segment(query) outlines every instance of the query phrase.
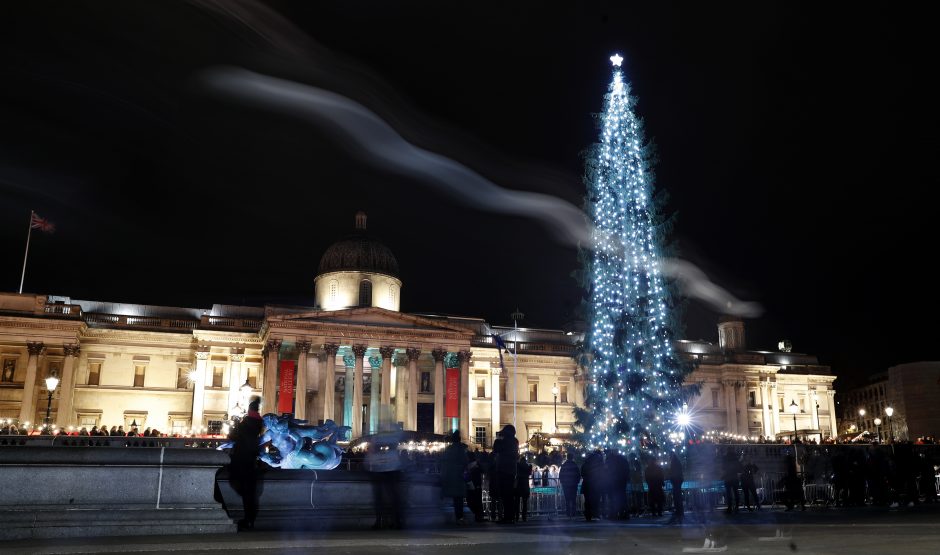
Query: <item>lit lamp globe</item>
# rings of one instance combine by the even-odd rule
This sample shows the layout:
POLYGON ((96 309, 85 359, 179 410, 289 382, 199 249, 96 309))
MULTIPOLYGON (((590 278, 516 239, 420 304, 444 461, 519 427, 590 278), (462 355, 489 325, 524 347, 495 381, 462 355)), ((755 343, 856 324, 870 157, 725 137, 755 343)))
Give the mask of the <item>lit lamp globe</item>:
POLYGON ((863 407, 861 410, 860 408, 858 412, 860 416, 860 417, 864 417, 866 413, 866 411, 863 407))
POLYGON ((879 426, 882 424, 882 420, 881 419, 876 417, 873 422, 875 426, 879 426))
POLYGON ((889 418, 893 416, 894 410, 892 407, 886 407, 885 412, 885 413, 889 418))
POLYGON ((50 376, 44 380, 47 386, 47 390, 52 393, 56 388, 59 382, 58 378, 54 376, 50 376))

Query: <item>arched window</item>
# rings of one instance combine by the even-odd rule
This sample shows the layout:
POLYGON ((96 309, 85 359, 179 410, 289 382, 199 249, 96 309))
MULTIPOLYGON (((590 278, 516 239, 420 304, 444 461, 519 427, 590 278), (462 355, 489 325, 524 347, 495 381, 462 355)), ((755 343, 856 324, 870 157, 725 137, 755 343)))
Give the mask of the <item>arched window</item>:
POLYGON ((359 306, 372 306, 372 283, 368 280, 363 280, 360 282, 359 295, 359 306))
POLYGON ((338 294, 338 281, 334 279, 329 282, 329 301, 336 301, 338 294))

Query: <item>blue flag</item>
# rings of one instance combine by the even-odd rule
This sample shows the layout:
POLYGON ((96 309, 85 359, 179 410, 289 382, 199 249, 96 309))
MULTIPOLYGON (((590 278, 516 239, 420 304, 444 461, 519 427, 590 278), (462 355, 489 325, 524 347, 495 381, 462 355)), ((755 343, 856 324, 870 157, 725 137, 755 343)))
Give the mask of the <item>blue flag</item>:
POLYGON ((493 339, 497 346, 499 355, 499 360, 502 373, 505 374, 506 370, 504 364, 503 355, 503 351, 508 349, 505 344, 501 337, 497 334, 492 334, 493 339))

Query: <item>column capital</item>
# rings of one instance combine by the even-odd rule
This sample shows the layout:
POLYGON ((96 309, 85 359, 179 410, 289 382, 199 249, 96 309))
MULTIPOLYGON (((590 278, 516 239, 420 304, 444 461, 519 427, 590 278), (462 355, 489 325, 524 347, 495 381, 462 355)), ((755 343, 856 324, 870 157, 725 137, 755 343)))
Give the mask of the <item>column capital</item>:
POLYGON ((296 346, 299 352, 304 353, 308 353, 311 347, 311 342, 308 340, 301 340, 296 342, 296 346))
POLYGON ((778 383, 776 382, 769 382, 770 387, 775 390, 777 389, 778 385, 778 383))
POLYGON ((833 398, 836 392, 833 390, 826 390, 826 393, 829 398, 833 398))
POLYGON ((270 339, 266 341, 265 352, 272 352, 270 351, 278 352, 282 344, 282 339, 270 339))
POLYGON ((393 355, 395 350, 394 347, 388 346, 382 346, 379 350, 381 357, 386 360, 390 360, 393 355))
POLYGON ((353 345, 351 349, 353 353, 356 357, 360 359, 364 356, 367 351, 367 346, 362 344, 353 345))
POLYGON ((432 356, 435 362, 443 362, 444 359, 447 353, 447 351, 441 347, 437 347, 431 351, 432 356))
POLYGON ((406 348, 406 355, 410 363, 412 361, 417 361, 421 353, 421 349, 417 348, 406 348))
POLYGON ((331 356, 335 357, 339 349, 339 345, 334 343, 327 343, 323 345, 324 351, 327 356, 331 356))
POLYGON ((195 355, 198 360, 207 360, 210 354, 210 350, 209 346, 202 345, 197 347, 195 355))
POLYGON ((73 357, 77 356, 80 352, 80 344, 64 344, 63 347, 64 353, 66 357, 73 357))
POLYGON ((35 342, 27 341, 26 344, 29 355, 33 355, 37 356, 42 354, 45 350, 45 346, 43 342, 35 342))
POLYGON ((458 352, 458 359, 461 364, 465 363, 469 364, 471 356, 472 356, 472 352, 468 350, 462 350, 458 352))

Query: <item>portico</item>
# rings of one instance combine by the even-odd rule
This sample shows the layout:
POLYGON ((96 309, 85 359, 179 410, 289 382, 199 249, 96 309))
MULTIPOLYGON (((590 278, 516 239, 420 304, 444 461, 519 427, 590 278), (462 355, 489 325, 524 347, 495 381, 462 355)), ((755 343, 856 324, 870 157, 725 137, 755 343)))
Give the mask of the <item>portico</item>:
POLYGON ((457 353, 461 378, 458 424, 462 434, 469 434, 469 366, 472 331, 433 320, 376 307, 364 307, 330 311, 314 310, 297 313, 269 308, 262 340, 267 347, 264 359, 264 412, 274 412, 282 395, 293 395, 294 416, 316 422, 331 419, 342 425, 351 426, 353 438, 377 432, 381 427, 398 423, 405 429, 441 433, 454 429, 452 419, 445 415, 444 360, 447 353, 457 353), (297 375, 292 393, 278 374, 283 360, 296 360, 297 375))

